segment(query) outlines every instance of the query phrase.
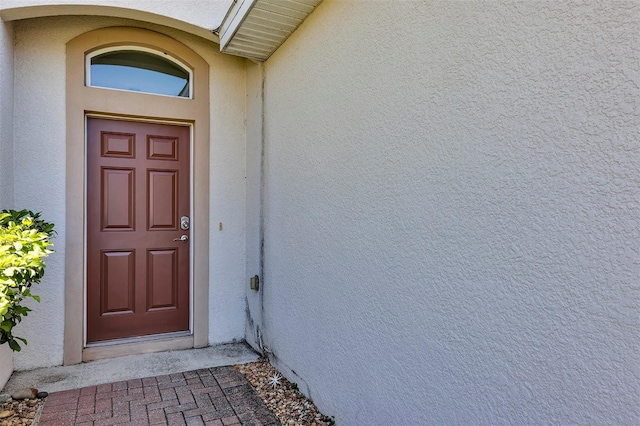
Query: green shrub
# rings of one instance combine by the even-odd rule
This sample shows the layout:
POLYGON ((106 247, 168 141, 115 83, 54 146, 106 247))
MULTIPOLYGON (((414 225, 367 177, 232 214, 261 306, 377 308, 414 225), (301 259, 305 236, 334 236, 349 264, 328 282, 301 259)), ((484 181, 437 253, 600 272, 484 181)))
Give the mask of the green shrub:
POLYGON ((18 340, 25 344, 27 343, 25 339, 13 335, 12 330, 31 310, 21 304, 25 299, 30 298, 40 302, 39 296, 33 295, 30 290, 33 283, 39 283, 44 274, 45 265, 43 258, 52 253, 50 240, 55 233, 53 224, 46 222, 40 218, 40 213, 36 213, 26 210, 1 210, 0 215, 0 344, 8 343, 12 350, 17 351, 21 349, 18 340))

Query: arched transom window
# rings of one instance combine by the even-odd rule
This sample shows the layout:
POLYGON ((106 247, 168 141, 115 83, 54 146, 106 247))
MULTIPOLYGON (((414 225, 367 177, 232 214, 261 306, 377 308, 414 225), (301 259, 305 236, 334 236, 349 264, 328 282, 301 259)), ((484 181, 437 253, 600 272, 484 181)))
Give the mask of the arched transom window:
POLYGON ((165 53, 138 46, 120 46, 101 49, 91 52, 86 59, 86 84, 89 86, 154 94, 187 98, 192 98, 192 71, 178 60, 165 53))

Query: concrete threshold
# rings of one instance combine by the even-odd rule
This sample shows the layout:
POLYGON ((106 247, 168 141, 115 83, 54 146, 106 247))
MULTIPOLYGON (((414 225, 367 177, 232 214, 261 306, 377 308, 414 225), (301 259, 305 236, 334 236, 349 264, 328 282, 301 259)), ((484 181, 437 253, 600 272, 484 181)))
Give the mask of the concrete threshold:
POLYGON ((233 343, 198 349, 191 349, 126 356, 115 358, 98 360, 74 365, 53 367, 24 371, 15 371, 5 386, 3 392, 11 392, 17 389, 32 387, 36 388, 40 391, 55 392, 121 381, 191 371, 200 369, 252 362, 259 359, 259 355, 255 352, 245 343, 233 343))

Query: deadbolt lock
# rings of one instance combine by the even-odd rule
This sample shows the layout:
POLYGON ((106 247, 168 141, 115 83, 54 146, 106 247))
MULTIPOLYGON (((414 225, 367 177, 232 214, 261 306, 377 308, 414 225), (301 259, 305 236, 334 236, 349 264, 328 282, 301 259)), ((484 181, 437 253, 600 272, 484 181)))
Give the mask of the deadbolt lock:
POLYGON ((190 227, 190 220, 188 216, 182 216, 180 220, 180 226, 182 230, 188 230, 190 227))

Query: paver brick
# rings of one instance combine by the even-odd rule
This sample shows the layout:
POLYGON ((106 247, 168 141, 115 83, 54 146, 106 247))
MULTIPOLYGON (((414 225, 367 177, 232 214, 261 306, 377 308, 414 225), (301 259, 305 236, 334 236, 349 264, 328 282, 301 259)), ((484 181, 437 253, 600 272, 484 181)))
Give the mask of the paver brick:
POLYGON ((187 380, 183 379, 182 380, 178 380, 167 382, 165 382, 159 383, 158 387, 159 389, 174 388, 184 386, 186 385, 186 381, 187 380))
POLYGON ((79 391, 80 396, 92 395, 96 395, 95 394, 97 390, 97 386, 90 386, 88 387, 87 387, 80 389, 80 393, 79 391))
POLYGON ((53 407, 58 407, 57 409, 60 411, 75 410, 78 406, 78 398, 74 398, 70 397, 72 398, 67 398, 50 401, 47 398, 47 402, 53 407))
POLYGON ((207 376, 201 376, 200 379, 204 386, 209 387, 213 386, 218 387, 217 380, 216 382, 215 378, 211 375, 207 376))
POLYGON ((125 381, 119 381, 121 382, 116 382, 112 384, 112 390, 114 391, 125 390, 129 387, 127 382, 125 381))
POLYGON ((144 392, 142 387, 138 387, 134 388, 129 388, 127 391, 127 395, 131 397, 138 397, 143 398, 144 396, 144 392))
POLYGON ((198 375, 197 371, 187 371, 189 372, 184 372, 183 375, 186 379, 195 378, 193 377, 198 377, 198 375))
MULTIPOLYGON (((77 415, 76 420, 76 421, 81 422, 89 422, 93 421, 107 418, 112 417, 112 414, 110 410, 108 411, 104 411, 95 413, 91 413, 87 414, 77 415)), ((46 405, 45 403, 45 407, 46 409, 46 405)))
POLYGON ((103 393, 110 392, 112 391, 112 387, 110 383, 109 384, 105 384, 99 385, 97 387, 96 393, 103 393))
POLYGON ((145 397, 146 398, 160 396, 160 391, 157 386, 158 385, 153 386, 149 386, 145 385, 143 388, 143 393, 145 397))
POLYGON ((171 379, 170 375, 163 375, 159 376, 156 376, 156 379, 157 383, 166 383, 171 381, 171 379))
POLYGON ((177 396, 180 404, 196 403, 191 392, 183 390, 179 391, 176 391, 177 396))
POLYGON ((174 374, 170 374, 171 381, 173 381, 180 380, 185 378, 183 374, 184 373, 172 373, 174 374))
POLYGON ((153 411, 149 411, 148 413, 149 423, 152 424, 166 424, 166 417, 164 411, 160 410, 155 410, 153 411))
POLYGON ((98 393, 95 395, 95 399, 98 400, 110 399, 116 397, 128 396, 128 391, 125 389, 121 389, 123 390, 111 391, 102 393, 98 393))
POLYGON ((77 411, 77 415, 93 414, 95 411, 93 407, 89 408, 78 409, 77 411))
POLYGON ((39 425, 44 426, 87 425, 102 426, 185 425, 230 426, 238 425, 275 426, 280 425, 275 417, 267 408, 243 376, 234 367, 217 367, 173 374, 123 381, 61 392, 53 392, 45 401, 39 425))
POLYGON ((231 416, 229 417, 221 418, 223 425, 228 426, 233 425, 240 424, 240 421, 237 416, 231 416))
POLYGON ((64 423, 70 421, 72 425, 76 417, 76 413, 72 411, 55 411, 45 412, 43 411, 39 420, 39 424, 44 425, 56 425, 57 422, 64 423))
POLYGON ((77 389, 72 389, 74 390, 69 390, 57 392, 51 394, 47 397, 50 399, 64 398, 71 397, 76 397, 80 396, 81 392, 81 390, 77 389))
MULTIPOLYGON (((84 396, 80 396, 78 399, 77 406, 78 409, 87 409, 89 408, 93 410, 93 409, 95 405, 95 396, 93 395, 88 395, 84 396)), ((49 403, 48 399, 46 403, 49 403)))
POLYGON ((112 400, 110 399, 106 399, 104 400, 98 400, 96 401, 94 410, 97 413, 105 411, 109 411, 110 412, 112 408, 112 400))
POLYGON ((128 397, 116 397, 118 398, 113 398, 112 401, 113 410, 119 412, 123 410, 129 411, 130 403, 128 399, 128 397))
POLYGON ((197 416, 199 417, 193 417, 185 418, 185 421, 187 425, 192 426, 205 426, 205 424, 201 417, 197 416))
POLYGON ((167 418, 168 424, 170 426, 182 426, 186 425, 183 415, 179 412, 175 413, 167 414, 167 418))
POLYGON ((213 405, 211 399, 207 393, 202 393, 200 394, 195 394, 193 395, 196 403, 198 407, 212 407, 213 405))
POLYGON ((148 378, 143 378, 142 381, 143 386, 153 386, 157 384, 157 379, 154 377, 146 377, 148 378))
POLYGON ((146 422, 148 418, 147 406, 139 406, 135 407, 131 407, 129 411, 130 415, 131 421, 135 423, 136 420, 142 421, 143 420, 146 422))
POLYGON ((225 409, 229 409, 231 408, 231 404, 229 402, 226 398, 227 397, 221 396, 223 397, 211 398, 211 399, 216 409, 216 410, 220 411, 225 409))
POLYGON ((127 416, 119 416, 117 417, 111 417, 109 418, 96 420, 94 423, 94 426, 120 426, 126 424, 130 422, 130 418, 127 416))
POLYGON ((210 408, 206 408, 202 407, 204 408, 196 408, 191 410, 183 411, 183 416, 184 414, 185 419, 196 416, 201 417, 199 416, 206 415, 210 410, 210 408))
POLYGON ((197 408, 196 404, 194 403, 190 403, 186 404, 183 404, 175 405, 168 407, 164 409, 164 412, 168 414, 178 412, 182 412, 197 408))
POLYGON ((130 402, 130 406, 144 405, 148 405, 152 403, 156 403, 161 401, 161 400, 160 396, 155 396, 153 397, 136 399, 132 399, 130 402))
POLYGON ((127 381, 129 390, 130 389, 135 388, 141 388, 142 386, 142 380, 140 379, 133 379, 127 381))
POLYGON ((177 395, 174 388, 168 388, 166 389, 159 389, 160 394, 163 401, 168 400, 172 400, 177 399, 177 395))
POLYGON ((212 374, 210 370, 205 368, 206 369, 200 369, 196 370, 196 372, 200 377, 207 376, 211 376, 212 374))
POLYGON ((146 406, 148 411, 155 410, 161 410, 165 408, 174 406, 178 405, 176 400, 174 399, 175 400, 170 400, 157 402, 155 403, 149 404, 146 406))

